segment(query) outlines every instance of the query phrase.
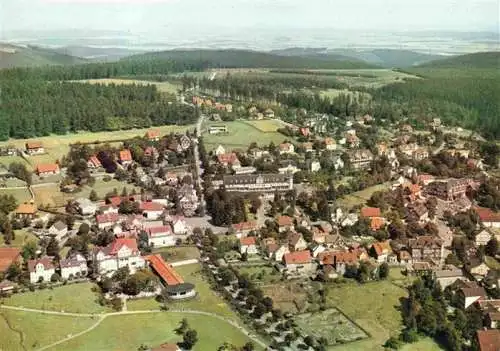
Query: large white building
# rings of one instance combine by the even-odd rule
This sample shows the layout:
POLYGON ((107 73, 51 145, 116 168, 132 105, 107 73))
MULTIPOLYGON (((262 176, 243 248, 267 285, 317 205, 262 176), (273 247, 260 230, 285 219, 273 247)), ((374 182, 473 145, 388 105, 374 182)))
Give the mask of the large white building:
POLYGON ((87 275, 88 271, 87 263, 85 259, 82 255, 78 254, 74 256, 67 259, 60 260, 60 264, 61 276, 62 279, 69 279, 81 277, 85 277, 87 275))
POLYGON ((50 257, 44 257, 42 258, 28 261, 28 269, 30 273, 30 283, 46 282, 50 282, 52 277, 55 272, 55 268, 50 257))
POLYGON ((250 174, 246 175, 227 175, 223 177, 223 185, 227 192, 260 192, 273 193, 277 191, 288 191, 293 189, 293 176, 285 174, 250 174))
POLYGON ((93 259, 96 269, 96 273, 102 275, 110 275, 120 268, 127 266, 132 274, 138 269, 144 268, 146 265, 145 260, 142 258, 135 239, 125 238, 117 238, 112 243, 105 247, 96 247, 93 251, 93 259))
POLYGON ((174 246, 176 243, 176 236, 173 234, 170 226, 158 226, 147 229, 148 239, 148 245, 157 248, 161 247, 174 246))

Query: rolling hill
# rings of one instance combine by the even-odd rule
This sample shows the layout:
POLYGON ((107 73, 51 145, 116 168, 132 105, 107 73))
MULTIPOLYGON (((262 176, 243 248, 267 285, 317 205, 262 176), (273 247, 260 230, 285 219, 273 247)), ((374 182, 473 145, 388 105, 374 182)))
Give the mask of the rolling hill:
POLYGON ((500 69, 500 52, 477 52, 479 53, 468 54, 440 60, 435 61, 423 64, 417 67, 428 68, 443 68, 466 69, 472 68, 481 69, 500 69))
POLYGON ((325 59, 329 58, 339 60, 350 60, 361 61, 373 65, 380 66, 386 68, 405 68, 414 66, 423 63, 443 58, 444 56, 424 54, 408 50, 390 49, 337 49, 315 48, 289 48, 285 49, 272 51, 270 53, 287 56, 292 55, 304 57, 325 59))
POLYGON ((32 46, 17 46, 9 44, 0 43, 0 69, 4 68, 23 67, 29 67, 51 65, 68 65, 88 62, 84 59, 65 54, 59 53, 50 49, 48 49, 32 46))
POLYGON ((354 59, 326 55, 308 56, 287 56, 269 53, 241 50, 172 50, 136 55, 126 58, 122 60, 153 60, 162 59, 195 64, 203 63, 208 68, 287 68, 304 69, 308 68, 327 69, 364 69, 375 68, 376 66, 354 59))

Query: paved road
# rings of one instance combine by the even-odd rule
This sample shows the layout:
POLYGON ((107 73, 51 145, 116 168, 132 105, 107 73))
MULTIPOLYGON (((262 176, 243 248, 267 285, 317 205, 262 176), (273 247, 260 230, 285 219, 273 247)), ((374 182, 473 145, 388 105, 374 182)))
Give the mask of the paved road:
POLYGON ((19 311, 37 313, 55 315, 79 317, 97 317, 100 319, 90 327, 83 331, 67 337, 52 344, 43 347, 37 350, 39 351, 46 350, 87 333, 98 327, 103 320, 111 316, 116 316, 136 314, 172 313, 180 313, 202 315, 213 317, 225 322, 236 328, 253 341, 263 347, 267 347, 266 343, 265 343, 256 336, 234 321, 221 316, 214 313, 196 310, 184 309, 171 309, 167 311, 157 310, 127 311, 98 314, 72 313, 33 309, 13 306, 0 305, 0 308, 19 311))
MULTIPOLYGON (((199 143, 197 142, 194 148, 194 155, 196 167, 196 182, 198 186, 199 186, 201 191, 200 198, 200 202, 203 209, 205 208, 204 191, 201 176, 203 169, 202 171, 201 164, 201 160, 199 154, 199 143)), ((200 114, 200 117, 197 122, 196 129, 196 134, 197 138, 200 138, 202 133, 201 130, 203 121, 205 116, 202 114, 200 114)))

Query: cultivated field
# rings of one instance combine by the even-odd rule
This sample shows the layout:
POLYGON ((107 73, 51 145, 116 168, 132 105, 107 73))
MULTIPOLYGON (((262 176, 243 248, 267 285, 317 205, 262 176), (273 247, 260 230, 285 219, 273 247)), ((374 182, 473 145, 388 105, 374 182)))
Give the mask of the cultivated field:
POLYGON ((313 335, 316 337, 325 337, 328 341, 329 346, 341 343, 345 343, 366 338, 369 336, 336 309, 330 309, 316 313, 308 313, 297 315, 294 317, 299 329, 303 335, 313 335))
POLYGON ((38 206, 59 207, 64 207, 68 200, 73 198, 67 194, 60 192, 59 185, 57 184, 47 184, 47 185, 32 187, 35 198, 35 202, 38 206))
POLYGON ((177 91, 183 87, 177 83, 169 82, 159 82, 149 81, 130 79, 103 78, 104 79, 99 79, 79 80, 74 82, 88 83, 93 84, 100 84, 107 85, 111 84, 120 85, 128 85, 132 84, 141 85, 155 85, 160 92, 164 92, 173 94, 177 94, 177 91))
POLYGON ((262 289, 265 295, 271 297, 275 306, 280 309, 284 312, 297 313, 306 305, 307 301, 307 293, 304 288, 301 287, 299 283, 295 282, 282 282, 274 284, 263 286, 262 289))
MULTIPOLYGON (((250 143, 255 142, 260 146, 268 145, 271 141, 277 144, 281 143, 288 138, 287 137, 277 132, 264 132, 258 128, 250 124, 243 121, 235 121, 231 122, 224 122, 223 124, 227 125, 229 132, 224 134, 208 134, 208 132, 204 133, 203 138, 208 151, 215 149, 218 145, 222 145, 227 151, 234 149, 247 149, 250 143)), ((208 124, 207 127, 212 124, 208 124)))

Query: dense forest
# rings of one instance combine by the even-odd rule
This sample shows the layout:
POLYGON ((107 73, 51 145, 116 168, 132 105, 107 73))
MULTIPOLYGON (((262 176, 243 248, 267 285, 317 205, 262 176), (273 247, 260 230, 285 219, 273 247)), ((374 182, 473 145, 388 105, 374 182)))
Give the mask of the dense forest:
POLYGON ((160 94, 154 85, 143 86, 137 85, 97 85, 67 82, 49 82, 41 80, 35 80, 17 81, 12 80, 2 82, 2 108, 0 112, 0 139, 4 140, 9 137, 20 138, 26 138, 54 133, 59 134, 83 130, 95 132, 99 131, 124 129, 136 127, 148 127, 152 125, 177 124, 193 123, 197 118, 195 110, 189 106, 175 103, 175 98, 160 94))
POLYGON ((202 65, 212 68, 276 68, 299 69, 307 68, 326 69, 355 69, 374 68, 375 66, 359 60, 346 58, 342 60, 335 56, 315 57, 283 56, 273 54, 254 51, 238 50, 173 50, 169 51, 157 52, 136 55, 123 59, 124 61, 135 60, 141 61, 154 59, 173 60, 178 62, 182 62, 196 66, 202 65))

